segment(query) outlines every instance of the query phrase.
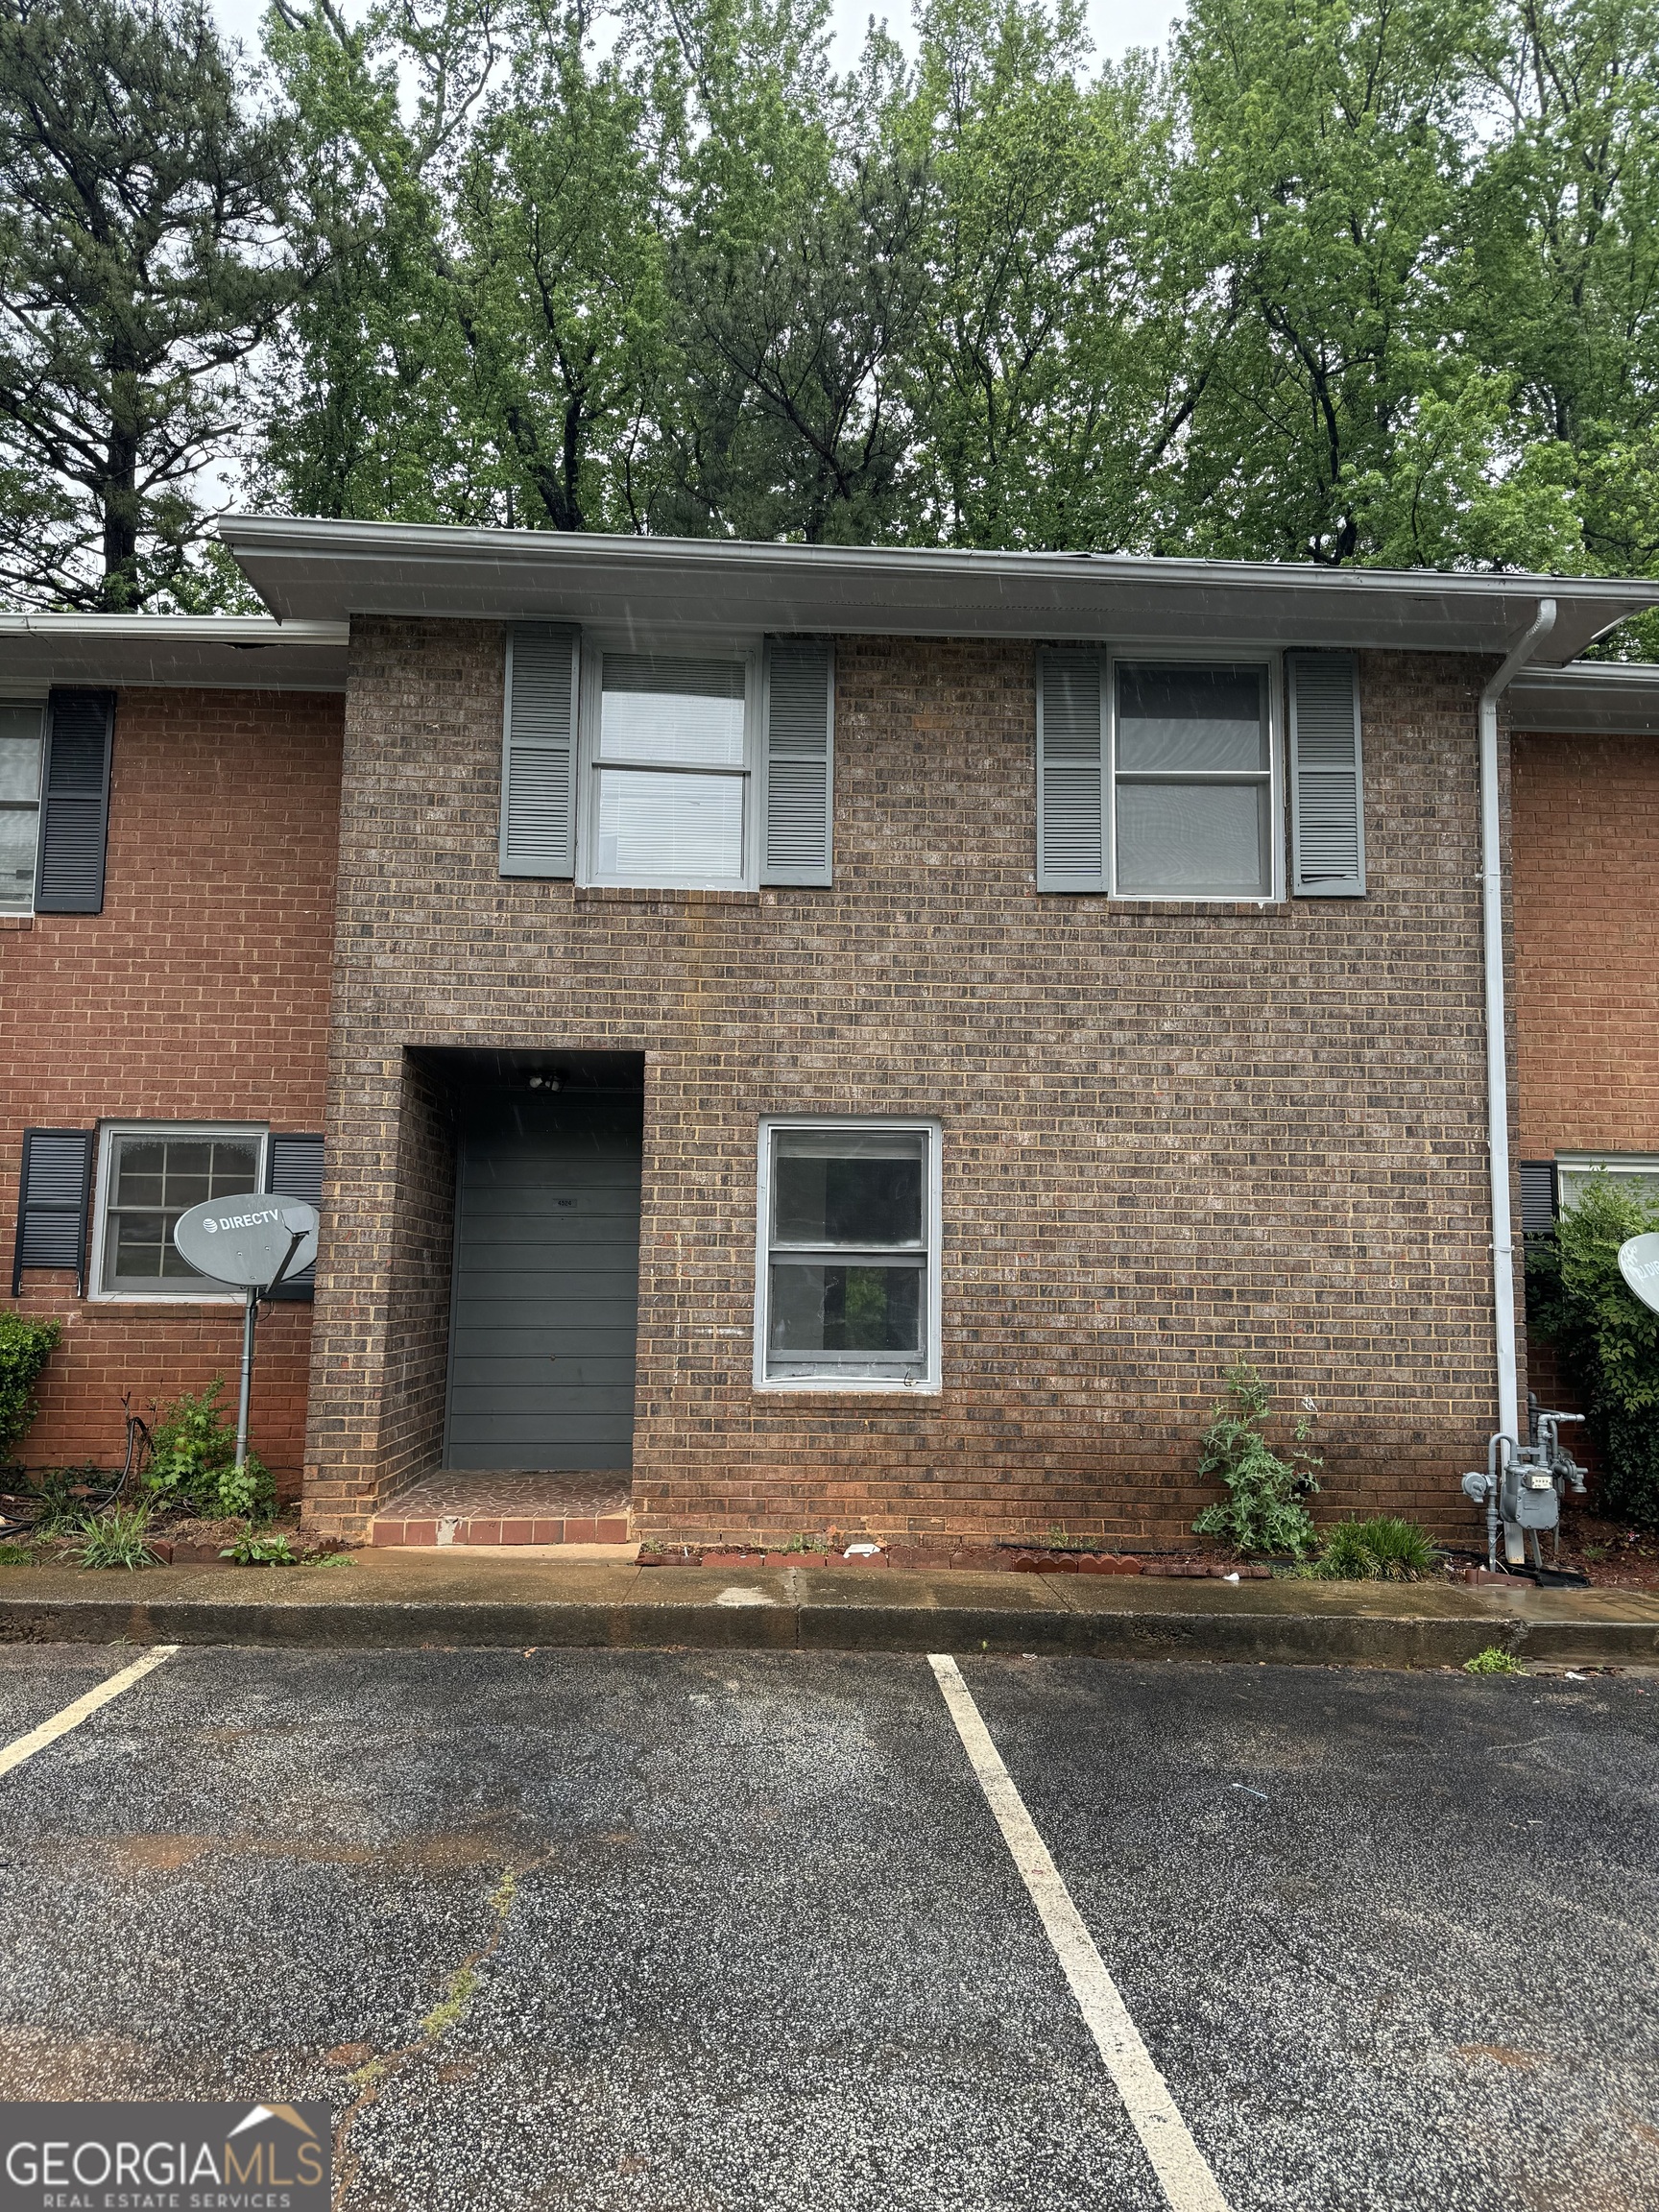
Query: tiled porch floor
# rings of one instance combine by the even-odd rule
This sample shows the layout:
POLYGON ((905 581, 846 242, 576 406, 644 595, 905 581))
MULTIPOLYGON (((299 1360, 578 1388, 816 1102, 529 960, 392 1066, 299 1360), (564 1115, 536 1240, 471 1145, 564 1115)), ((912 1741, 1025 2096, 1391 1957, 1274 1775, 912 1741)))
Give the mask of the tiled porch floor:
POLYGON ((628 1541, 631 1484, 627 1474, 443 1471, 427 1477, 397 1497, 372 1524, 371 1540, 374 1545, 497 1544, 619 1543, 628 1541))

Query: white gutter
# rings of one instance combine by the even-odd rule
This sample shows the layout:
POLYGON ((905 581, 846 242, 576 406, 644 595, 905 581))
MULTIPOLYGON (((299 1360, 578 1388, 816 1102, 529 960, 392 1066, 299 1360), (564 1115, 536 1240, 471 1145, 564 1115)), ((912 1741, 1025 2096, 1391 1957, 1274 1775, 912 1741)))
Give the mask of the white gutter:
POLYGON ((1557 609, 1554 598, 1542 598, 1532 623, 1483 689, 1479 704, 1484 987, 1495 1332, 1498 1377, 1498 1432, 1520 1443, 1515 1312, 1503 966, 1503 886, 1498 732, 1498 701, 1555 624, 1557 609))

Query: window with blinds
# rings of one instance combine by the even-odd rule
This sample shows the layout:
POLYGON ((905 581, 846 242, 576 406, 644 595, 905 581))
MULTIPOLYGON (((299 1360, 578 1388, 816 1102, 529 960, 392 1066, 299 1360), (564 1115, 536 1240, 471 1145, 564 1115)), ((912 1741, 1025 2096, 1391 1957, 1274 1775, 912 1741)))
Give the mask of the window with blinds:
POLYGON ((1125 896, 1269 898, 1273 893, 1272 781, 1265 670, 1259 666, 1121 661, 1115 663, 1114 888, 1125 896))

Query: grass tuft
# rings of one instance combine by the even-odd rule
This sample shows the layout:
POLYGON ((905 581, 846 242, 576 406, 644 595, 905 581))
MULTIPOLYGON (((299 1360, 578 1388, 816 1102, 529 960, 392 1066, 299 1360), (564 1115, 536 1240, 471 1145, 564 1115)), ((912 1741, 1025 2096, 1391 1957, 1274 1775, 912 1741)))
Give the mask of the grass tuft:
POLYGON ((1488 1647, 1465 1663, 1463 1671, 1477 1676, 1522 1674, 1525 1671, 1522 1664, 1508 1652, 1498 1647, 1488 1647))

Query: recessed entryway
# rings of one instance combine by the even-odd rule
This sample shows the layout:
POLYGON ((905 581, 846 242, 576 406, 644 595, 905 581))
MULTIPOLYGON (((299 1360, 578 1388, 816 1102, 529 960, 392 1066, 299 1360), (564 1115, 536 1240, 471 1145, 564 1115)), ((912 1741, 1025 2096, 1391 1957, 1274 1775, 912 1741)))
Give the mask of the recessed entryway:
POLYGON ((641 1061, 629 1054, 574 1059, 498 1054, 495 1078, 458 1091, 455 1241, 444 1465, 447 1470, 483 1473, 611 1475, 624 1493, 632 1463, 643 1102, 641 1061))

